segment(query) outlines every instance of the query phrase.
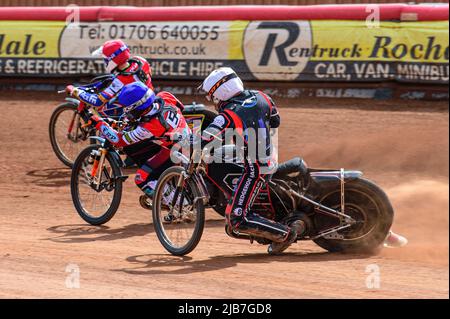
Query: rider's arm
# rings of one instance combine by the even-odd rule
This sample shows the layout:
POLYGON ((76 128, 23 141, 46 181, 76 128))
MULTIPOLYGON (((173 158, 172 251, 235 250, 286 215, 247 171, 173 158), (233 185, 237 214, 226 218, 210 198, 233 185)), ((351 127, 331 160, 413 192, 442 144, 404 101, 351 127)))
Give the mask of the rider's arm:
POLYGON ((269 118, 269 124, 271 128, 278 128, 280 125, 281 119, 277 108, 272 98, 266 94, 260 91, 259 92, 266 101, 269 106, 270 112, 269 110, 270 115, 269 118))
POLYGON ((123 87, 124 86, 123 82, 116 78, 106 89, 99 93, 89 93, 80 88, 77 88, 72 91, 72 96, 76 97, 83 102, 91 106, 99 108, 103 106, 116 96, 123 87))
POLYGON ((99 121, 96 125, 96 129, 100 131, 104 137, 110 141, 114 145, 118 147, 122 147, 134 144, 144 140, 152 138, 154 135, 149 131, 143 127, 139 126, 135 129, 130 131, 126 131, 122 133, 120 133, 114 129, 107 123, 103 121, 99 121))
POLYGON ((280 126, 281 120, 277 107, 273 103, 271 110, 270 119, 269 123, 271 128, 277 128, 280 126))
POLYGON ((232 122, 228 115, 224 113, 220 113, 220 114, 216 116, 214 120, 203 132, 201 138, 201 144, 203 149, 205 145, 214 140, 223 141, 224 139, 224 134, 226 129, 231 127, 232 122))
POLYGON ((166 131, 164 127, 155 119, 149 122, 140 124, 138 127, 132 130, 121 133, 115 130, 107 123, 102 119, 95 123, 96 129, 102 132, 103 136, 109 140, 112 144, 118 147, 122 147, 138 143, 145 140, 150 139, 154 137, 161 137, 166 131))
MULTIPOLYGON (((103 86, 106 79, 104 79, 96 82, 92 82, 86 85, 85 85, 78 87, 84 90, 89 89, 94 89, 98 90, 103 86)), ((111 75, 108 77, 110 81, 114 79, 114 75, 111 75)))

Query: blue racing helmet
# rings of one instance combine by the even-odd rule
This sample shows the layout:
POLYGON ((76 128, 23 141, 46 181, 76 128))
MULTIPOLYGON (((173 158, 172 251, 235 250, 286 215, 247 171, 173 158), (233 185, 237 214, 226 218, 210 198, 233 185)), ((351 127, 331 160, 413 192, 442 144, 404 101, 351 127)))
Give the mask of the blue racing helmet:
POLYGON ((149 115, 153 115, 159 111, 159 104, 155 103, 156 97, 155 93, 149 88, 141 82, 136 82, 127 85, 122 89, 118 97, 118 102, 124 107, 124 111, 130 119, 138 119, 144 115, 150 113, 149 115))

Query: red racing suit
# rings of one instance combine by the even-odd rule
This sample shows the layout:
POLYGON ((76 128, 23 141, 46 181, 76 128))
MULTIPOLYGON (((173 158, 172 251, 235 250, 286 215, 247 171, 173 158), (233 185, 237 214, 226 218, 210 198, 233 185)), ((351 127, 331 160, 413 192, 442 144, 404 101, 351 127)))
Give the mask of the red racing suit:
POLYGON ((81 89, 78 89, 73 92, 73 95, 86 104, 92 107, 96 107, 98 111, 103 111, 103 109, 107 104, 110 101, 120 92, 125 85, 132 83, 141 81, 148 87, 153 90, 153 86, 151 77, 152 73, 150 64, 142 57, 137 56, 129 59, 129 65, 126 69, 117 71, 114 75, 115 77, 109 86, 101 92, 97 94, 89 93, 81 89))
MULTIPOLYGON (((187 123, 182 113, 183 105, 175 96, 168 92, 160 92, 157 96, 156 102, 160 105, 159 112, 150 116, 142 116, 137 125, 132 129, 120 133, 113 129, 109 124, 102 120, 96 123, 96 127, 112 144, 118 147, 124 147, 139 143, 143 141, 152 139, 154 137, 171 136, 175 134, 179 134, 185 138, 189 138, 191 132, 187 123)), ((147 188, 154 189, 157 180, 163 171, 173 165, 170 156, 171 145, 175 145, 173 141, 163 140, 155 140, 153 143, 157 144, 159 148, 158 152, 146 161, 144 165, 141 165, 136 174, 135 181, 136 185, 145 192, 147 188)))

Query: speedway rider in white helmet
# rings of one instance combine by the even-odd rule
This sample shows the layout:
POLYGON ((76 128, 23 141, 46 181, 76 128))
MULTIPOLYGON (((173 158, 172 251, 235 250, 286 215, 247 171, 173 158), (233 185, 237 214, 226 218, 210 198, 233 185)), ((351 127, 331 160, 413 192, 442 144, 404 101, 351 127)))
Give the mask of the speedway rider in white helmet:
POLYGON ((243 83, 236 73, 229 66, 214 70, 202 83, 201 88, 206 94, 207 100, 213 102, 219 114, 208 128, 202 134, 202 147, 215 139, 224 140, 225 129, 234 129, 243 146, 244 170, 233 193, 232 197, 226 209, 226 218, 232 230, 266 239, 271 243, 268 249, 269 254, 279 254, 289 247, 305 229, 304 224, 300 221, 296 221, 289 225, 275 222, 252 212, 252 202, 269 176, 261 173, 261 167, 273 164, 262 161, 259 155, 254 158, 249 157, 248 136, 249 129, 259 132, 261 130, 266 131, 263 138, 258 134, 256 144, 271 150, 271 142, 270 129, 280 127, 280 118, 277 109, 270 97, 259 91, 245 90, 243 83))

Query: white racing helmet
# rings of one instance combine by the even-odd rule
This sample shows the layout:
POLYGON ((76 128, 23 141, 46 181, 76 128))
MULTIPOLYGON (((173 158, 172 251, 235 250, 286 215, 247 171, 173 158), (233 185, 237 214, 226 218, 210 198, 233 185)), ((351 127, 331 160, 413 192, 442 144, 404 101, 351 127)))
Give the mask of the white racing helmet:
POLYGON ((244 86, 242 81, 234 71, 232 68, 227 67, 223 67, 215 70, 207 77, 199 88, 200 89, 207 93, 206 97, 208 101, 212 101, 216 104, 222 101, 226 101, 238 94, 244 91, 244 86))

